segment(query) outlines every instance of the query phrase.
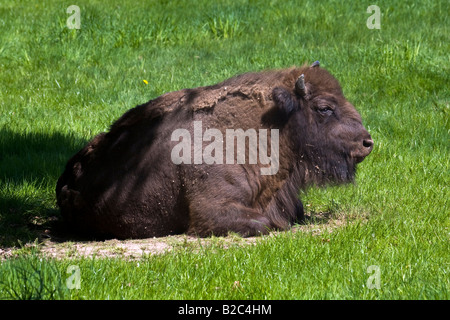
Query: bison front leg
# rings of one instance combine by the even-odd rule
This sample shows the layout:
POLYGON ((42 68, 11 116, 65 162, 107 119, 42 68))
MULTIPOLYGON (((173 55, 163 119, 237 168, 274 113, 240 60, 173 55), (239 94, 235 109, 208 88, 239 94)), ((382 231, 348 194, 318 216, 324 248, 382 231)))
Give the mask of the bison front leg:
POLYGON ((190 206, 190 223, 188 233, 193 235, 205 237, 213 235, 218 236, 225 236, 230 232, 237 233, 244 237, 255 236, 268 233, 272 227, 269 219, 262 215, 256 210, 237 203, 224 203, 214 205, 210 203, 198 202, 190 206))
POLYGON ((302 203, 299 199, 297 203, 296 202, 295 213, 295 222, 300 223, 304 222, 305 218, 304 212, 304 208, 302 203))

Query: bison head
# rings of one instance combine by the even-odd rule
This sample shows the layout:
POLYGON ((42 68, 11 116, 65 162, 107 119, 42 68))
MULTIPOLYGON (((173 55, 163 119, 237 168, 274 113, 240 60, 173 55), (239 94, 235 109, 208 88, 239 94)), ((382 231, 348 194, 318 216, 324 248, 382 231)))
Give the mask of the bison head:
POLYGON ((293 148, 297 151, 299 162, 305 166, 305 174, 312 173, 305 180, 320 184, 335 182, 348 182, 354 179, 356 164, 360 162, 372 151, 374 143, 370 135, 363 125, 359 114, 351 103, 345 99, 338 81, 328 72, 320 67, 318 60, 309 67, 304 67, 300 70, 301 74, 294 77, 295 83, 290 83, 290 88, 278 87, 273 90, 273 98, 277 106, 285 115, 291 132, 295 132, 293 148))

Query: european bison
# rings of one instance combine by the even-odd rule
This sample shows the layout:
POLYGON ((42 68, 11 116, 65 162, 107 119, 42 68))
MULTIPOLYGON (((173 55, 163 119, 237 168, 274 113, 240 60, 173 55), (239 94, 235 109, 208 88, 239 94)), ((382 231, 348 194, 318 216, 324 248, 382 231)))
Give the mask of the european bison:
POLYGON ((310 66, 239 75, 216 85, 170 92, 128 111, 112 125, 109 132, 98 135, 69 160, 56 186, 57 202, 64 220, 75 229, 89 234, 121 238, 141 238, 186 233, 199 236, 224 235, 231 231, 246 236, 263 234, 272 229, 285 230, 304 217, 303 206, 298 197, 298 190, 312 184, 344 183, 353 181, 357 163, 361 162, 372 150, 373 142, 354 107, 344 98, 339 82, 316 62, 310 66))

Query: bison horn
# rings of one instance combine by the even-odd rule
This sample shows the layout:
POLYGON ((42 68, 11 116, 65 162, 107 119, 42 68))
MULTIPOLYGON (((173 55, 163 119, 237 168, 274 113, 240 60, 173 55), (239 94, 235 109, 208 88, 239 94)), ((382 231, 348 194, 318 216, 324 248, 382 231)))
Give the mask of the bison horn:
POLYGON ((310 68, 319 67, 320 66, 320 62, 319 61, 315 61, 310 67, 310 68))
POLYGON ((296 91, 302 96, 305 96, 307 92, 305 84, 304 75, 305 74, 301 74, 297 80, 295 86, 296 91))

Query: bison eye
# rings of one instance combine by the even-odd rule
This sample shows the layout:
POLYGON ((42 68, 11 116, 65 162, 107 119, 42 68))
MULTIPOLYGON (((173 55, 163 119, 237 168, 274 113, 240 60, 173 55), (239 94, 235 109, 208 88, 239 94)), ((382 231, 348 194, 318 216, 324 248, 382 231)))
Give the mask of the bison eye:
POLYGON ((321 105, 323 106, 318 106, 316 110, 322 115, 325 116, 329 116, 333 114, 334 110, 331 106, 327 105, 321 105))

